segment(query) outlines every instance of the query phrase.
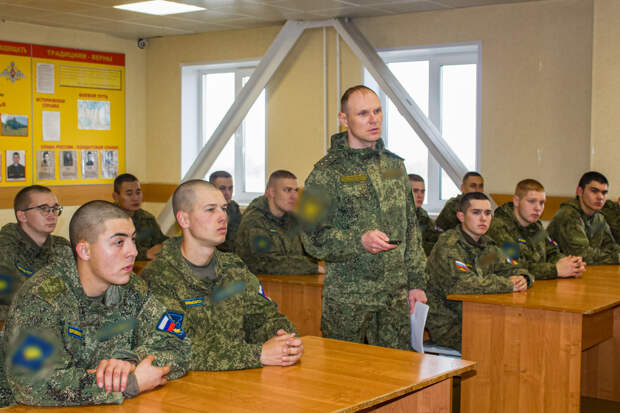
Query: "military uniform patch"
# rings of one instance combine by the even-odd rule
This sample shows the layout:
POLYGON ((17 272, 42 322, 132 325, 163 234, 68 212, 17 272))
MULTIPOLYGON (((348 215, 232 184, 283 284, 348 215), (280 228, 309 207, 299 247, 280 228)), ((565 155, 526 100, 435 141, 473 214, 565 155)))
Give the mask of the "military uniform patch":
POLYGON ((184 299, 183 298, 184 306, 186 307, 204 306, 204 301, 203 297, 194 297, 196 298, 184 299))
POLYGON ((367 175, 363 174, 357 174, 359 175, 342 176, 340 177, 340 181, 341 183, 345 183, 358 182, 367 181, 368 179, 367 175))
POLYGON ((13 279, 9 276, 4 274, 0 274, 0 295, 5 294, 7 294, 11 293, 12 289, 12 285, 13 279))
POLYGON ((19 269, 17 270, 26 276, 29 277, 33 275, 34 273, 35 272, 31 269, 26 267, 19 264, 16 264, 16 268, 19 269))
POLYGON ((399 177, 403 175, 403 170, 399 168, 394 168, 396 169, 389 169, 382 172, 383 177, 386 178, 395 178, 399 177))
POLYGON ((80 329, 76 327, 69 325, 68 327, 67 334, 80 340, 83 340, 83 331, 80 329))
POLYGON ((438 232, 442 232, 443 234, 444 230, 438 226, 436 226, 435 225, 434 230, 438 232))
POLYGON ((518 261, 510 257, 507 257, 506 260, 509 264, 516 265, 518 265, 518 261))
POLYGON ((182 328, 182 324, 184 315, 180 313, 170 312, 165 312, 157 323, 157 330, 170 333, 177 336, 182 340, 186 337, 186 332, 182 328))
POLYGON ((95 336, 98 341, 104 341, 121 334, 136 327, 136 323, 135 319, 131 318, 130 319, 122 320, 116 323, 107 326, 102 328, 97 331, 95 336))
POLYGON ((260 235, 254 237, 252 241, 254 248, 256 252, 269 252, 271 248, 271 241, 268 237, 260 235))
POLYGON ((245 282, 241 281, 235 281, 224 286, 218 287, 215 290, 212 296, 213 303, 216 303, 227 299, 241 292, 245 289, 245 282))
POLYGON ((548 239, 548 240, 554 247, 559 248, 559 247, 558 243, 549 236, 548 239))
POLYGON ((33 371, 38 371, 42 366, 44 361, 53 353, 54 349, 52 345, 46 341, 40 338, 30 334, 24 340, 12 358, 12 363, 19 366, 26 368, 33 371))
POLYGON ((519 237, 517 238, 517 242, 523 244, 527 244, 527 240, 525 238, 519 237))
POLYGON ((465 272, 470 271, 471 267, 471 266, 467 264, 457 260, 455 261, 456 269, 459 271, 465 272))

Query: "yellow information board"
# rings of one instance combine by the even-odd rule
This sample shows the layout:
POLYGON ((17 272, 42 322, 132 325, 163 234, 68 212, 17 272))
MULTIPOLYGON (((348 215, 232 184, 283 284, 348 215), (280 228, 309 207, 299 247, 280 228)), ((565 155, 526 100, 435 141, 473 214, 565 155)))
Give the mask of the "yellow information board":
POLYGON ((0 79, 0 115, 2 119, 2 140, 0 145, 2 165, 2 179, 0 186, 19 186, 37 183, 48 185, 62 185, 88 183, 109 183, 125 169, 125 98, 124 94, 125 62, 124 54, 88 51, 47 46, 0 42, 0 71, 6 80, 0 79), (4 76, 4 67, 9 75, 4 76), (11 72, 11 68, 16 68, 17 72, 11 72))

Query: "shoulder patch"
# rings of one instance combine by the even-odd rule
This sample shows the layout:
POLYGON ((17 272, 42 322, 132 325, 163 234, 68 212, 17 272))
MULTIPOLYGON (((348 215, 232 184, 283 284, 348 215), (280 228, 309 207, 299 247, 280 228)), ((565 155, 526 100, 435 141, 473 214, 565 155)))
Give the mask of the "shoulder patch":
POLYGON ((456 260, 455 261, 455 265, 457 270, 459 271, 466 272, 472 269, 472 266, 463 262, 456 260))
POLYGON ((27 277, 31 277, 34 273, 35 272, 31 269, 25 266, 20 264, 15 264, 16 268, 19 272, 27 277))
POLYGON ((157 323, 156 329, 160 331, 167 332, 176 336, 182 340, 186 337, 186 332, 182 328, 182 323, 184 318, 184 314, 180 313, 170 312, 165 312, 157 323))
POLYGON ((548 235, 548 240, 555 248, 559 248, 559 247, 558 243, 549 236, 548 235))
POLYGON ((64 282, 57 276, 51 273, 41 284, 37 289, 37 293, 41 298, 50 303, 51 303, 60 295, 64 292, 67 288, 64 282))

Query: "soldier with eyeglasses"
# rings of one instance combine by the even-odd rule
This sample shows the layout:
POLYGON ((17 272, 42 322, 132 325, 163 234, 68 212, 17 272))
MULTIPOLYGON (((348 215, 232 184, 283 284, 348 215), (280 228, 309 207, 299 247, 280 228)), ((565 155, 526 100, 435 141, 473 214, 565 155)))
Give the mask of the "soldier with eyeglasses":
POLYGON ((24 188, 18 192, 14 200, 14 209, 17 222, 4 225, 0 231, 0 320, 6 320, 13 295, 25 280, 50 262, 53 257, 62 253, 71 254, 70 245, 67 239, 50 234, 55 230, 58 218, 62 211, 62 206, 59 205, 56 197, 49 188, 38 185, 32 185, 24 188))

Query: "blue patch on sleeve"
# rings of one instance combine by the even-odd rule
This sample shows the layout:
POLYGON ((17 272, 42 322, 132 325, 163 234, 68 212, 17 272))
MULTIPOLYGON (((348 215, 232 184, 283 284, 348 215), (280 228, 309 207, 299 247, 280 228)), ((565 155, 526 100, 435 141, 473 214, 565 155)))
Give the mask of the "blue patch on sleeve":
POLYGON ((19 264, 16 264, 16 267, 19 272, 28 277, 32 276, 34 273, 35 272, 31 269, 19 264))
POLYGON ((24 340, 12 358, 13 364, 26 368, 33 371, 38 371, 42 366, 44 361, 52 354, 54 349, 52 345, 46 341, 33 335, 28 335, 24 340))
POLYGON ((182 313, 167 312, 162 315, 156 326, 157 330, 170 333, 176 336, 181 339, 184 339, 186 336, 186 332, 182 328, 182 324, 184 316, 182 313))
POLYGON ((84 339, 82 330, 74 326, 69 325, 68 327, 67 334, 78 339, 82 340, 84 339))

